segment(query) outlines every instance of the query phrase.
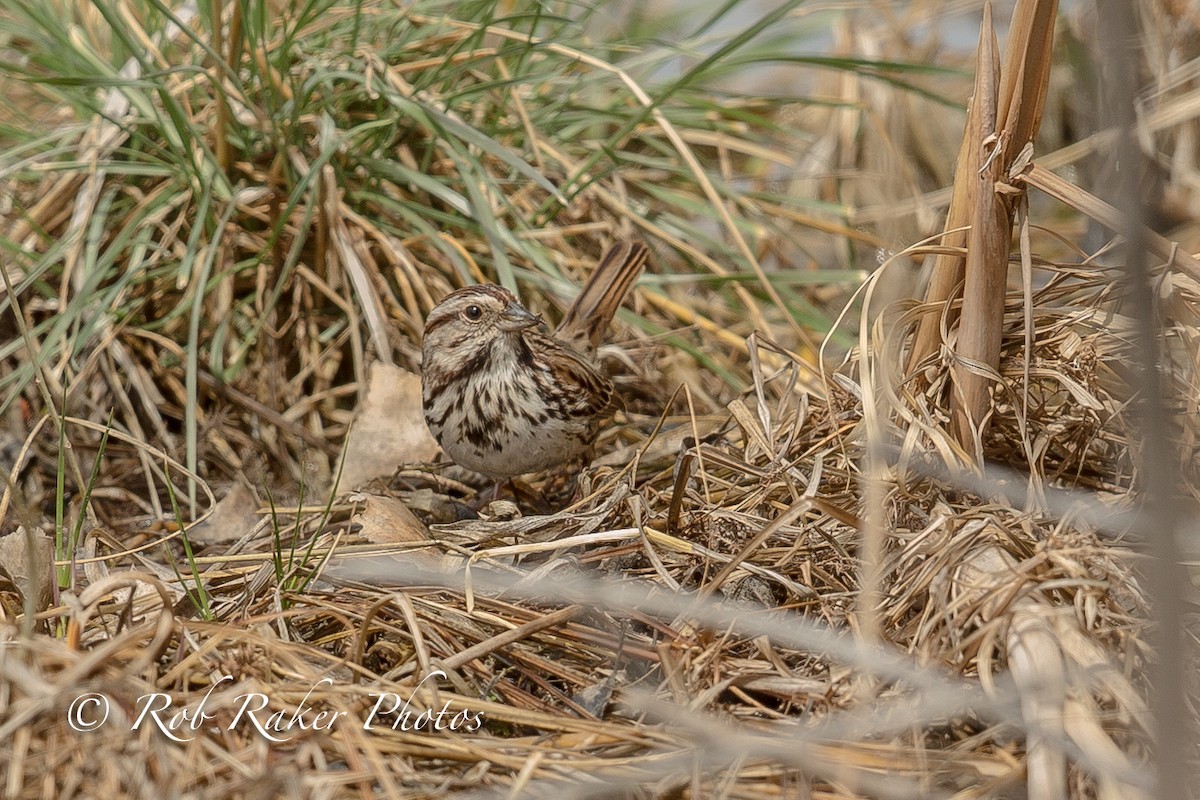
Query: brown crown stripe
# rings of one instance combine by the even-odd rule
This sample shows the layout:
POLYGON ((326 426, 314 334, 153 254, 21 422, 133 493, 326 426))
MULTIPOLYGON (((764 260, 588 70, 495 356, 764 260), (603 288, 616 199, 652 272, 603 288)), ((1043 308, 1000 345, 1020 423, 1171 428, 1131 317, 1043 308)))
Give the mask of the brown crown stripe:
POLYGON ((424 330, 424 335, 428 336, 430 332, 437 329, 451 320, 456 318, 462 307, 468 303, 472 297, 492 297, 506 304, 516 300, 515 296, 510 292, 502 287, 494 284, 479 284, 457 290, 446 296, 439 304, 453 303, 453 305, 444 307, 442 313, 428 318, 424 330))

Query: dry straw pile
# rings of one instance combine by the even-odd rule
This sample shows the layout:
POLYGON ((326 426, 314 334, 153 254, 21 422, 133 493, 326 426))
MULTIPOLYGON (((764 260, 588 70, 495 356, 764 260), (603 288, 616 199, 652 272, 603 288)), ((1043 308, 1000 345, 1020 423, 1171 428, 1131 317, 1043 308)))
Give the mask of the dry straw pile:
MULTIPOLYGON (((1198 107, 1191 70, 1162 68, 1130 131, 1115 127, 1046 155, 1028 145, 1047 121, 1064 127, 1052 38, 1077 32, 1050 2, 1016 2, 1002 53, 985 18, 969 92, 949 73, 903 72, 919 55, 836 16, 834 47, 851 67, 815 87, 822 105, 717 104, 683 79, 655 97, 633 76, 639 55, 530 34, 525 16, 469 18, 429 4, 335 3, 258 16, 217 3, 204 10, 23 1, 0 15, 5 32, 6 92, 44 134, 0 160, 5 495, 0 503, 0 797, 1179 797, 1195 752, 1193 697, 1177 669, 1189 644, 1177 554, 1153 526, 1196 540, 1176 510, 1199 501, 1198 263, 1181 247, 1055 173, 1099 151, 1181 153, 1156 165, 1171 201, 1184 185, 1198 107), (414 391, 423 317, 446 291, 473 280, 501 280, 552 318, 607 242, 631 235, 652 244, 655 264, 618 320, 618 345, 602 351, 627 405, 579 475, 543 475, 476 515, 468 506, 483 481, 433 461, 414 391), (808 252, 828 268, 892 241, 901 228, 926 240, 891 254, 852 297, 837 282, 855 271, 792 269, 808 252), (953 147, 932 117, 934 86, 973 97, 952 181, 953 147), (44 57, 59 12, 72 57, 56 84, 44 57), (1137 248, 1081 247, 1089 221, 1131 238, 1137 248), (829 337, 813 333, 821 302, 846 306, 829 337), (1147 370, 1143 319, 1152 306, 1160 371, 1147 370), (61 103, 65 85, 98 99, 104 113, 61 103), (931 274, 924 298, 907 299, 919 263, 931 274), (780 147, 797 130, 809 135, 805 156, 780 147)), ((1194 52, 1194 20, 1170 4, 1138 3, 1152 68, 1194 52)), ((784 4, 758 21, 755 34, 802 12, 784 4)), ((945 4, 906 4, 913 27, 945 4)))

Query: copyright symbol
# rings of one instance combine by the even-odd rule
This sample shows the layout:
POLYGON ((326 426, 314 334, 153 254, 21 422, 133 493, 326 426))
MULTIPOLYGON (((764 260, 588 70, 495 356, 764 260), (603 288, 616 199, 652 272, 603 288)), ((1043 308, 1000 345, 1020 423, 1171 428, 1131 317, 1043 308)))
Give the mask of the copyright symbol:
POLYGON ((92 692, 81 695, 73 700, 67 710, 67 723, 74 731, 83 732, 94 730, 102 726, 106 721, 110 712, 110 706, 108 698, 104 694, 92 692))

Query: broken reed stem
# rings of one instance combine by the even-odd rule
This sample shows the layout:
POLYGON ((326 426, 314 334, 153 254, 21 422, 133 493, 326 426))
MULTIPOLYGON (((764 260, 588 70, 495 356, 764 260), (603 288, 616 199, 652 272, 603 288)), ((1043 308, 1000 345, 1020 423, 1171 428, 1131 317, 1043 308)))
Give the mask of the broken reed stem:
POLYGON ((907 362, 910 373, 935 353, 942 340, 942 316, 948 329, 954 325, 951 307, 960 290, 963 294, 949 400, 952 434, 966 452, 978 454, 990 400, 989 387, 997 379, 1015 200, 1025 189, 1009 185, 1009 175, 1022 150, 1036 135, 1041 119, 1049 77, 1057 0, 1021 0, 1014 10, 1004 68, 999 70, 990 3, 986 4, 980 35, 976 80, 958 163, 953 199, 947 216, 945 244, 966 245, 966 259, 951 255, 939 256, 924 300, 943 314, 928 314, 919 324, 907 362), (960 232, 969 223, 970 233, 960 232))
POLYGON ((974 436, 987 403, 990 378, 977 365, 998 366, 1006 284, 1011 213, 1004 200, 993 188, 999 180, 1003 145, 996 135, 996 112, 1000 70, 990 4, 987 4, 982 22, 973 107, 978 110, 972 117, 973 126, 964 133, 973 142, 970 151, 974 158, 966 181, 968 201, 962 203, 972 210, 966 257, 961 324, 957 346, 959 358, 952 365, 951 425, 955 440, 978 461, 981 455, 974 436))

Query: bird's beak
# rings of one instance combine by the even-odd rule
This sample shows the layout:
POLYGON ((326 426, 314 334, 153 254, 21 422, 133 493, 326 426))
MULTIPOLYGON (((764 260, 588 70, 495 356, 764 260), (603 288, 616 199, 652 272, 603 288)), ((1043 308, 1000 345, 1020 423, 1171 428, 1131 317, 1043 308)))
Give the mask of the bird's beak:
POLYGON ((509 304, 500 317, 500 329, 507 332, 519 332, 542 324, 541 318, 534 315, 520 305, 514 302, 509 304))

